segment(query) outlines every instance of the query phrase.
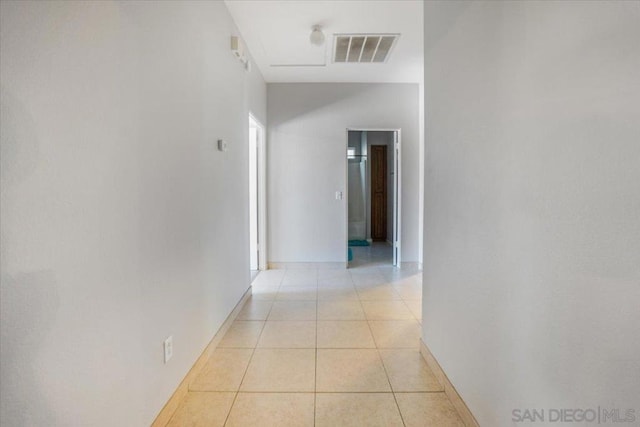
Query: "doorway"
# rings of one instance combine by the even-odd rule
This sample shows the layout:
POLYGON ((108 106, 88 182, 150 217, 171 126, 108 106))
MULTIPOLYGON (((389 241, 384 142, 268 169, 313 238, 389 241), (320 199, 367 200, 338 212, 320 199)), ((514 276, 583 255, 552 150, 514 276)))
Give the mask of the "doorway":
POLYGON ((347 198, 346 209, 347 224, 348 266, 356 266, 364 263, 375 264, 390 264, 400 267, 401 246, 400 235, 401 226, 400 205, 401 172, 400 151, 400 129, 347 129, 347 198))
POLYGON ((265 270, 266 264, 266 174, 264 126, 250 114, 249 119, 249 239, 249 257, 250 270, 255 277, 259 270, 265 270))

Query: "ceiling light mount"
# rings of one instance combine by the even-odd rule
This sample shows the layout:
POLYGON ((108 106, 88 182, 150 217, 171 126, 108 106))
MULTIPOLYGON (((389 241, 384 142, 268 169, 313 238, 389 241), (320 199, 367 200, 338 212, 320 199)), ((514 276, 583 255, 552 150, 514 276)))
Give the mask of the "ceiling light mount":
POLYGON ((325 41, 325 37, 324 33, 323 33, 320 25, 315 25, 312 27, 312 31, 309 38, 311 44, 318 46, 322 46, 323 45, 325 41))

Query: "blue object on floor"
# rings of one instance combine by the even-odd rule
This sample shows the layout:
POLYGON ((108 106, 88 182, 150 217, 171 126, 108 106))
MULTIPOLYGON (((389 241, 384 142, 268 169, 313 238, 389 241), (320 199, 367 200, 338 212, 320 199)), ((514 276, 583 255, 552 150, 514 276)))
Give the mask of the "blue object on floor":
POLYGON ((351 248, 348 248, 348 261, 352 261, 353 259, 353 254, 351 248))
POLYGON ((370 246, 370 243, 366 240, 349 240, 348 243, 349 246, 370 246))

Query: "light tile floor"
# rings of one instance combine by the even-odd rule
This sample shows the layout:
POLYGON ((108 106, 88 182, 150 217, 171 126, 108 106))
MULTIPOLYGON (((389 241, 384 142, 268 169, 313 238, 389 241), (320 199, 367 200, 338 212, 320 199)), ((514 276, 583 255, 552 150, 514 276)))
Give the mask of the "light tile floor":
POLYGON ((190 386, 189 392, 169 423, 175 426, 464 426, 437 380, 419 354, 421 284, 421 273, 415 270, 390 268, 383 248, 374 246, 356 251, 356 262, 347 270, 297 269, 264 271, 253 282, 253 294, 198 377, 190 386))

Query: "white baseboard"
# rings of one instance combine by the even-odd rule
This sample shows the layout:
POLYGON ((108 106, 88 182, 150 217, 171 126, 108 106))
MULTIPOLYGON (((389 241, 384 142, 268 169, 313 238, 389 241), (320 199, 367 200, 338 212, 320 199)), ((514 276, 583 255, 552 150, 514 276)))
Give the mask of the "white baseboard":
POLYGON ((422 339, 420 341, 420 351, 422 356, 435 375, 443 388, 445 393, 455 408, 466 427, 479 427, 479 424, 453 385, 450 381, 438 362, 428 348, 422 339))
POLYGON ((165 427, 169 422, 171 418, 188 392, 189 386, 196 378, 230 327, 237 317, 246 302, 252 294, 252 289, 250 286, 245 293, 201 354, 167 402, 158 415, 152 424, 152 427, 165 427))

